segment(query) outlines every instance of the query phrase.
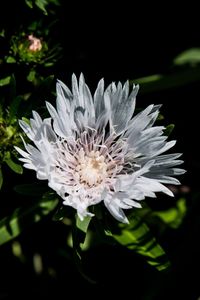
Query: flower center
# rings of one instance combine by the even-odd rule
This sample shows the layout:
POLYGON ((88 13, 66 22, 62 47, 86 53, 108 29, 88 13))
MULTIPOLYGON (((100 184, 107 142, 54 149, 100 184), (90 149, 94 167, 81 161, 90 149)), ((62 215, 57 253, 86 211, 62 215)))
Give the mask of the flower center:
POLYGON ((90 152, 86 155, 82 147, 79 151, 77 158, 78 163, 76 169, 80 177, 79 178, 80 182, 88 185, 91 186, 97 185, 104 181, 107 176, 107 165, 105 161, 104 155, 100 155, 99 151, 92 151, 90 152))

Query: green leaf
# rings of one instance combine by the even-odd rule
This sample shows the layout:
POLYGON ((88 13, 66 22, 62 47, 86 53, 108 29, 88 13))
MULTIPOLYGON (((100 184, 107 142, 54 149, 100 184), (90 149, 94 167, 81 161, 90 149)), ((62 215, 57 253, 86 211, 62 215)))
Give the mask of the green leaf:
POLYGON ((33 82, 35 80, 36 76, 36 71, 35 70, 31 70, 28 75, 27 78, 28 81, 33 82))
POLYGON ((8 165, 10 169, 16 173, 21 174, 23 173, 23 167, 21 165, 14 162, 11 157, 10 152, 6 152, 6 155, 4 157, 4 162, 8 165))
POLYGON ((11 77, 12 76, 7 76, 7 77, 0 79, 0 86, 8 85, 10 83, 11 77))
POLYGON ((168 75, 164 75, 158 74, 136 79, 130 81, 130 84, 140 84, 140 93, 143 94, 165 90, 183 86, 194 82, 200 81, 200 67, 198 66, 194 68, 191 67, 184 70, 174 72, 174 73, 168 75))
POLYGON ((31 8, 33 8, 33 5, 32 0, 25 0, 25 2, 27 5, 28 6, 31 8))
MULTIPOLYGON (((34 0, 35 5, 41 10, 42 10, 45 15, 47 15, 47 13, 46 6, 50 3, 54 3, 52 4, 58 5, 60 4, 58 0, 34 0)), ((25 0, 26 4, 31 8, 33 8, 33 0, 25 0)))
POLYGON ((91 217, 89 216, 85 217, 84 220, 81 221, 77 214, 75 217, 75 221, 73 224, 72 236, 73 240, 73 246, 78 254, 80 254, 82 247, 85 241, 88 229, 89 223, 90 225, 91 217))
POLYGON ((41 87, 39 88, 43 89, 47 89, 48 90, 52 84, 54 79, 54 75, 49 75, 49 76, 45 78, 41 84, 41 87))
POLYGON ((191 48, 179 54, 174 60, 174 64, 177 65, 182 65, 189 64, 194 65, 200 63, 200 48, 191 48))
POLYGON ((1 190, 3 183, 3 175, 1 165, 0 167, 0 190, 1 190))
POLYGON ((89 282, 93 284, 96 283, 95 281, 88 276, 85 272, 83 268, 82 259, 82 245, 84 245, 84 242, 86 237, 86 233, 85 231, 89 224, 89 220, 85 221, 81 221, 86 224, 83 225, 80 225, 81 220, 80 223, 78 220, 78 216, 77 215, 72 225, 72 236, 73 254, 74 260, 77 268, 80 274, 89 282), (80 230, 77 226, 77 222, 78 222, 81 228, 80 230))
POLYGON ((22 102, 23 98, 21 96, 17 96, 11 103, 9 107, 9 120, 11 121, 16 118, 17 113, 21 102, 22 102))
POLYGON ((81 221, 79 217, 77 215, 76 221, 76 225, 78 229, 79 229, 86 234, 87 232, 87 230, 91 220, 91 217, 89 216, 87 216, 81 221))
POLYGON ((153 216, 157 216, 158 217, 166 224, 172 228, 176 229, 181 225, 184 218, 186 214, 187 209, 186 204, 186 199, 184 198, 180 198, 177 202, 176 207, 174 207, 164 211, 157 211, 152 213, 153 216))
POLYGON ((5 29, 1 29, 0 34, 0 36, 4 38, 5 36, 5 29))
POLYGON ((162 75, 158 74, 153 74, 155 75, 152 75, 144 77, 137 79, 134 81, 132 82, 136 82, 138 84, 142 84, 156 82, 162 78, 162 75))
POLYGON ((6 62, 9 63, 16 63, 16 59, 14 57, 10 56, 6 57, 6 62))
POLYGON ((35 0, 35 4, 37 5, 39 9, 41 9, 44 13, 45 14, 47 15, 47 11, 45 7, 48 5, 48 1, 46 0, 35 0))
POLYGON ((6 217, 0 221, 0 245, 2 245, 17 237, 22 231, 26 229, 33 224, 39 221, 44 217, 54 210, 58 203, 58 199, 54 198, 55 199, 48 199, 47 195, 40 200, 27 208, 19 208, 14 211, 10 216, 6 217))
POLYGON ((36 183, 28 184, 23 184, 14 186, 14 188, 15 192, 16 192, 23 195, 28 196, 39 197, 43 195, 44 193, 48 191, 48 186, 41 183, 35 182, 36 183))
POLYGON ((169 136, 172 132, 175 127, 175 125, 174 124, 170 124, 167 126, 166 127, 164 131, 164 134, 167 136, 169 136))
POLYGON ((156 240, 152 235, 148 227, 142 220, 139 216, 134 215, 130 220, 130 224, 126 226, 122 224, 120 232, 121 233, 113 234, 113 238, 119 243, 129 249, 134 251, 140 255, 144 256, 149 264, 153 266, 160 271, 167 269, 171 265, 162 247, 158 244, 156 240))

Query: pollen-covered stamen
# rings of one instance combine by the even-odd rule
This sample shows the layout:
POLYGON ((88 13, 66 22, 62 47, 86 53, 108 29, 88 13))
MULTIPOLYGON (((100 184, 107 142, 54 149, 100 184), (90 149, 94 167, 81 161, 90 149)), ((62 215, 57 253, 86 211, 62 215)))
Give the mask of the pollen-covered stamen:
POLYGON ((79 174, 80 178, 80 183, 82 183, 86 184, 90 186, 94 186, 99 184, 106 180, 107 174, 107 164, 105 163, 105 159, 103 155, 102 154, 101 156, 99 151, 92 151, 87 155, 86 156, 82 147, 79 152, 79 154, 77 158, 78 162, 76 169, 76 170, 79 174))

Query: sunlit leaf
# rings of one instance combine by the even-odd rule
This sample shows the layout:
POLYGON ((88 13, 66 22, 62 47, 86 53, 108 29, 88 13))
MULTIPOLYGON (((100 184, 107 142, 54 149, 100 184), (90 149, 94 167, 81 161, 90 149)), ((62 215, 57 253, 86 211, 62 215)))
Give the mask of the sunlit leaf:
POLYGON ((89 223, 90 225, 91 217, 89 216, 85 217, 84 220, 80 220, 80 219, 77 214, 75 218, 75 223, 73 224, 72 237, 73 243, 73 247, 74 247, 76 252, 80 255, 81 249, 82 249, 82 245, 84 244, 88 229, 89 223))
POLYGON ((0 221, 0 245, 2 245, 16 237, 24 230, 25 230, 34 223, 39 221, 47 215, 54 210, 58 203, 58 198, 50 199, 48 201, 48 197, 43 197, 40 201, 36 202, 31 206, 29 206, 25 208, 19 208, 14 211, 12 215, 6 217, 0 221))
POLYGON ((180 198, 177 202, 176 207, 174 207, 164 211, 156 211, 152 213, 153 216, 157 216, 158 217, 165 223, 169 226, 175 229, 179 227, 181 224, 186 214, 187 209, 186 204, 186 199, 184 198, 180 198))
POLYGON ((6 62, 9 63, 16 63, 16 59, 14 57, 10 56, 6 57, 6 62))
POLYGON ((125 247, 145 257, 148 263, 153 266, 160 271, 167 269, 171 265, 163 249, 152 235, 148 227, 139 217, 135 215, 130 220, 130 224, 126 226, 122 225, 119 233, 114 233, 113 236, 116 241, 125 247))
POLYGON ((189 64, 194 65, 198 63, 200 63, 200 48, 191 48, 179 54, 174 60, 174 64, 176 65, 180 65, 189 64))
POLYGON ((76 220, 76 224, 77 228, 81 230, 82 232, 86 233, 90 222, 91 221, 91 217, 89 216, 87 216, 83 219, 85 220, 79 220, 81 219, 77 216, 76 220))
POLYGON ((11 77, 12 76, 7 76, 7 77, 0 79, 0 86, 8 85, 10 83, 11 77))
MULTIPOLYGON (((86 236, 85 235, 85 239, 84 243, 81 243, 80 246, 81 250, 84 251, 88 250, 91 246, 93 237, 93 232, 90 230, 88 230, 86 236)), ((67 241, 67 245, 72 248, 73 248, 73 241, 71 232, 68 236, 67 241)))

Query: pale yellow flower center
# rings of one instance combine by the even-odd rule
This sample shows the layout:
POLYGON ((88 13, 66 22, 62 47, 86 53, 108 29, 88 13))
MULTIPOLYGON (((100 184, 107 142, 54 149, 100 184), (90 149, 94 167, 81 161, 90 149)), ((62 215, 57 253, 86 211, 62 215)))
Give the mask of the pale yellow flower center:
POLYGON ((76 169, 77 173, 79 174, 79 178, 80 182, 86 184, 90 186, 94 186, 100 184, 107 176, 107 165, 105 161, 104 155, 100 155, 99 151, 91 151, 87 156, 85 153, 83 149, 80 149, 77 157, 78 163, 76 169))

